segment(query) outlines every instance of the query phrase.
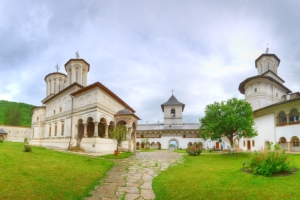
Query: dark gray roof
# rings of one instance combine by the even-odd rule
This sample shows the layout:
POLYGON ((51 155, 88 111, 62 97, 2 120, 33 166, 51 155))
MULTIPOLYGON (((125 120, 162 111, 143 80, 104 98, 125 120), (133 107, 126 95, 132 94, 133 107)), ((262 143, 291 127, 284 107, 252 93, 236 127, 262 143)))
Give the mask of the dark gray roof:
POLYGON ((0 129, 0 134, 7 134, 1 127, 0 129))
POLYGON ((118 111, 116 115, 121 115, 128 114, 132 114, 132 112, 126 108, 125 109, 118 111))
POLYGON ((182 125, 178 125, 164 126, 164 124, 139 124, 137 128, 138 131, 142 131, 159 130, 194 130, 199 129, 200 125, 199 123, 183 123, 182 125))
POLYGON ((278 62, 278 66, 279 68, 280 60, 275 54, 267 54, 265 53, 263 54, 256 59, 255 62, 255 66, 257 69, 257 64, 258 60, 264 56, 266 56, 275 57, 275 58, 278 62))
POLYGON ((182 112, 184 110, 185 104, 182 103, 178 101, 174 95, 172 93, 172 95, 169 99, 168 101, 161 105, 163 113, 164 111, 164 106, 171 105, 176 105, 174 106, 178 105, 182 105, 182 112))

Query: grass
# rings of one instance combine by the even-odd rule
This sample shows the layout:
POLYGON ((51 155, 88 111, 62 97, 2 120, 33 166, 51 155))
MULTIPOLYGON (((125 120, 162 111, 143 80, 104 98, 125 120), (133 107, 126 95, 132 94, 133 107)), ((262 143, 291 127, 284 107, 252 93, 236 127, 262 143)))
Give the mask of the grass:
POLYGON ((99 158, 112 159, 121 159, 129 157, 133 155, 133 153, 129 152, 124 152, 122 153, 118 156, 113 155, 115 154, 111 154, 100 156, 99 157, 99 158))
POLYGON ((176 150, 174 150, 174 152, 181 153, 187 153, 185 149, 180 149, 182 150, 178 149, 176 150))
MULTIPOLYGON (((183 164, 172 167, 163 172, 158 177, 154 178, 153 187, 157 200, 172 199, 241 199, 299 199, 298 191, 300 190, 300 186, 299 182, 300 176, 299 172, 290 176, 269 177, 257 176, 241 171, 243 161, 248 161, 249 154, 244 153, 240 153, 234 156, 227 154, 202 154, 199 156, 184 156, 185 160, 183 164)), ((300 166, 300 155, 290 155, 294 158, 296 166, 300 166)))
POLYGON ((109 160, 58 152, 40 147, 32 146, 32 152, 24 152, 23 143, 18 143, 6 142, 0 145, 0 182, 2 185, 0 188, 0 199, 30 199, 34 200, 39 199, 55 199, 66 200, 81 199, 85 196, 89 196, 89 191, 93 189, 95 185, 99 185, 99 181, 114 164, 109 160))

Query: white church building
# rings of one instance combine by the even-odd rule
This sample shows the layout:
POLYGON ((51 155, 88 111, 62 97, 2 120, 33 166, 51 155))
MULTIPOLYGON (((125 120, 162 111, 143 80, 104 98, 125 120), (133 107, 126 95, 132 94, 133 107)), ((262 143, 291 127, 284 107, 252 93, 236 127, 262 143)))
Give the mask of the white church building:
POLYGON ((300 135, 300 124, 299 120, 300 100, 300 92, 293 92, 284 85, 284 80, 278 76, 278 68, 281 60, 274 54, 269 54, 267 48, 267 52, 258 57, 255 61, 255 65, 258 75, 250 77, 241 82, 238 89, 241 93, 245 95, 245 100, 250 103, 254 111, 254 117, 255 127, 259 134, 254 138, 235 138, 235 147, 240 148, 246 151, 261 150, 266 149, 271 141, 273 143, 279 143, 282 149, 285 149, 290 152, 295 152, 300 151, 299 141, 300 135))
POLYGON ((42 101, 43 106, 35 107, 32 111, 32 135, 30 140, 30 144, 34 145, 58 147, 67 149, 66 148, 77 145, 77 139, 81 140, 81 145, 86 151, 95 152, 112 152, 116 149, 117 143, 115 140, 110 138, 110 132, 118 123, 125 124, 129 132, 127 136, 127 140, 122 143, 123 150, 133 150, 135 147, 135 136, 139 118, 135 114, 135 110, 126 103, 109 89, 99 82, 87 86, 87 77, 90 70, 90 65, 83 59, 79 59, 78 55, 76 59, 70 59, 65 65, 66 74, 58 72, 58 65, 57 72, 51 73, 45 76, 46 88, 46 96, 42 101))
MULTIPOLYGON (((129 132, 127 140, 122 143, 123 150, 135 151, 135 149, 148 147, 155 148, 169 149, 170 144, 176 144, 176 148, 184 149, 191 145, 202 144, 202 148, 209 149, 229 149, 229 141, 225 138, 219 141, 203 140, 198 130, 200 123, 183 123, 184 104, 178 101, 173 94, 168 101, 162 104, 161 108, 164 115, 164 122, 152 124, 138 124, 139 117, 135 115, 135 110, 105 86, 99 82, 87 86, 87 76, 91 66, 85 60, 77 58, 78 59, 70 59, 65 65, 66 74, 58 72, 51 73, 45 76, 46 88, 46 96, 42 101, 42 106, 34 108, 32 112, 32 130, 30 142, 32 145, 51 146, 66 148, 76 145, 77 139, 81 139, 81 146, 92 152, 107 152, 116 149, 116 141, 110 138, 110 131, 118 124, 125 124, 129 132)), ((270 142, 279 143, 281 147, 291 152, 300 152, 300 123, 299 119, 300 101, 300 92, 293 92, 284 85, 284 80, 277 75, 280 59, 275 55, 267 52, 258 57, 255 61, 258 75, 250 77, 241 82, 238 89, 245 96, 245 100, 250 103, 253 109, 254 123, 259 135, 253 138, 234 138, 234 149, 245 151, 263 150, 267 148, 270 142)))

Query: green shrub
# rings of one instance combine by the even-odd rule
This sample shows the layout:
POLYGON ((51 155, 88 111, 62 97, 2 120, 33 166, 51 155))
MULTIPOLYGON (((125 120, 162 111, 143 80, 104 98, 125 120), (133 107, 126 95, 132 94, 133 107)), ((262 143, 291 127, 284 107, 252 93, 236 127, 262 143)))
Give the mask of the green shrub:
POLYGON ((200 155, 201 153, 201 149, 193 146, 189 146, 186 150, 187 153, 192 156, 200 155))
POLYGON ((158 147, 158 150, 161 150, 161 147, 158 147))
POLYGON ((24 144, 24 151, 27 152, 31 152, 32 150, 30 145, 28 144, 24 144))
POLYGON ((5 142, 1 139, 0 138, 0 143, 4 143, 5 142))
POLYGON ((285 150, 280 151, 280 148, 278 144, 275 144, 272 150, 272 143, 270 143, 269 147, 267 152, 265 152, 255 151, 250 157, 249 166, 247 166, 253 173, 255 175, 272 176, 272 174, 282 172, 291 172, 293 168, 292 166, 290 157, 285 152, 285 150))

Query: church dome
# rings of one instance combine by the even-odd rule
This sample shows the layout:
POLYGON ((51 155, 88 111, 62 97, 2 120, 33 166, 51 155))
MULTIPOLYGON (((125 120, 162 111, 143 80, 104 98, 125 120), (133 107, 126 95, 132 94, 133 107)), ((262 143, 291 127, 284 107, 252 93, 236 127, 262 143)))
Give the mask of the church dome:
POLYGON ((116 115, 121 115, 128 114, 132 114, 132 112, 126 108, 125 109, 118 111, 116 115))

